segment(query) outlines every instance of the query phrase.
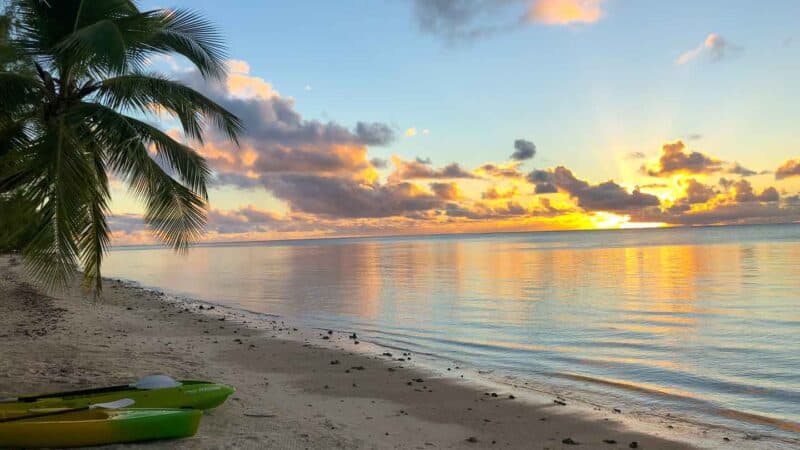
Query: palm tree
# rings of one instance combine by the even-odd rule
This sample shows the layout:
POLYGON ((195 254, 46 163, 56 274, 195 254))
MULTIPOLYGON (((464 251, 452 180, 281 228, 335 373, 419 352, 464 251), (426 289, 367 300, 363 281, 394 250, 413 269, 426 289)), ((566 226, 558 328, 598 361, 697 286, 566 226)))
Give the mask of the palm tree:
POLYGON ((220 34, 203 17, 189 10, 162 10, 140 11, 131 0, 10 0, 8 10, 14 20, 11 43, 20 61, 29 61, 30 70, 0 68, 0 194, 18 193, 35 205, 32 211, 33 236, 22 251, 35 275, 50 287, 64 286, 79 265, 84 269, 84 285, 98 295, 101 289, 101 262, 109 244, 109 175, 116 176, 128 183, 129 190, 145 204, 145 221, 157 237, 176 250, 184 250, 201 235, 205 222, 209 169, 204 159, 193 149, 175 140, 146 120, 166 111, 178 120, 186 137, 202 144, 204 126, 210 122, 235 143, 242 126, 238 118, 202 94, 166 76, 146 71, 150 55, 172 53, 186 57, 205 78, 219 79, 225 76, 225 51, 220 34))

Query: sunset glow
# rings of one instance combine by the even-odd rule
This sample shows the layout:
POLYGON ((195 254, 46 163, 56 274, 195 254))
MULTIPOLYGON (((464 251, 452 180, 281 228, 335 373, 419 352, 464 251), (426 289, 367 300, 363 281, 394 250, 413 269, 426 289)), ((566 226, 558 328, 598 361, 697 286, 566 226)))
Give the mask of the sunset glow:
MULTIPOLYGON (((257 41, 280 42, 280 30, 294 18, 289 10, 285 21, 265 27, 233 15, 217 4, 205 5, 230 33, 234 45, 226 77, 216 82, 203 81, 187 62, 172 57, 152 58, 148 67, 187 82, 241 117, 247 127, 237 147, 212 129, 204 143, 192 143, 208 161, 216 179, 209 193, 208 241, 222 241, 401 234, 640 228, 800 221, 800 145, 788 105, 800 99, 795 81, 800 73, 798 45, 792 45, 789 22, 762 24, 758 43, 733 24, 708 28, 689 22, 656 29, 633 8, 618 2, 595 0, 532 0, 480 10, 466 2, 461 16, 420 1, 409 5, 370 5, 371 17, 393 17, 384 23, 364 24, 358 35, 371 35, 370 40, 356 39, 345 31, 302 37, 293 47, 253 44, 257 41), (386 55, 387 29, 411 44, 386 55), (344 47, 368 56, 354 60, 331 60, 344 47), (431 68, 424 73, 395 66, 397 58, 431 68), (671 33, 677 25, 683 32, 667 41, 652 41, 648 36, 671 33), (299 60, 295 54, 327 54, 325 61, 299 60), (255 36, 239 36, 242 29, 254 30, 255 36), (774 94, 763 94, 764 85, 770 85, 774 94), (484 68, 473 61, 493 61, 484 68), (758 66, 758 74, 744 75, 758 66)), ((112 228, 116 244, 155 242, 140 218, 144 208, 117 183, 114 192, 112 228)), ((182 138, 176 121, 157 116, 170 135, 182 138)), ((648 13, 668 17, 679 6, 663 3, 648 13)), ((333 16, 348 15, 347 5, 326 12, 333 16)), ((796 5, 785 3, 786 13, 774 17, 790 17, 796 5)))

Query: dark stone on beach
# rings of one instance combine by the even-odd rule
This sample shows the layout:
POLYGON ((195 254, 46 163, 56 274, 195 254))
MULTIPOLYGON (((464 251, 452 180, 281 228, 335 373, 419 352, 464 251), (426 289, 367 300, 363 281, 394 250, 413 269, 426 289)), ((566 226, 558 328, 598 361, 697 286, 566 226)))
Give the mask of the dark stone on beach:
POLYGON ((406 383, 408 384, 406 385, 409 385, 410 386, 414 384, 410 381, 406 383))
POLYGON ((349 336, 349 338, 354 340, 358 338, 357 334, 355 333, 353 333, 353 334, 349 336))
POLYGON ((355 340, 357 341, 354 341, 354 344, 357 345, 359 344, 359 341, 355 340))
POLYGON ((133 310, 133 308, 132 307, 128 307, 125 309, 129 310, 133 310))
POLYGON ((322 339, 325 340, 329 340, 329 336, 323 336, 322 339))
POLYGON ((731 439, 727 437, 723 437, 723 440, 727 442, 731 441, 729 440, 731 439))
POLYGON ((619 414, 622 412, 621 410, 617 408, 613 408, 613 412, 619 414))
POLYGON ((509 395, 508 398, 513 400, 513 399, 517 398, 513 395, 509 395))
POLYGON ((332 365, 336 365, 340 364, 340 361, 338 360, 333 360, 329 363, 332 365))
POLYGON ((394 372, 395 370, 395 368, 389 367, 387 370, 391 372, 394 372))
POLYGON ((225 317, 221 317, 217 320, 221 321, 225 321, 225 317))
POLYGON ((385 351, 382 355, 382 356, 391 357, 393 356, 392 353, 386 352, 385 351))
POLYGON ((639 447, 638 443, 637 441, 633 441, 629 444, 629 448, 635 449, 639 447))
POLYGON ((471 436, 467 438, 466 441, 472 443, 477 443, 478 441, 477 437, 471 436))
POLYGON ((612 439, 604 439, 603 442, 607 444, 616 444, 617 442, 616 440, 612 439))
POLYGON ((414 381, 418 383, 421 383, 425 381, 421 378, 417 378, 412 380, 413 381, 414 381))
POLYGON ((495 398, 499 397, 498 396, 498 394, 496 393, 491 393, 491 396, 495 398))
POLYGON ((362 371, 365 370, 365 367, 363 366, 355 366, 350 368, 354 370, 358 370, 362 371))
POLYGON ((579 443, 568 437, 562 440, 562 443, 568 445, 579 445, 579 443))
POLYGON ((328 330, 327 332, 330 336, 331 334, 332 336, 333 332, 332 330, 328 330))
POLYGON ((559 400, 555 399, 557 400, 554 400, 554 403, 562 406, 566 406, 566 402, 559 400))

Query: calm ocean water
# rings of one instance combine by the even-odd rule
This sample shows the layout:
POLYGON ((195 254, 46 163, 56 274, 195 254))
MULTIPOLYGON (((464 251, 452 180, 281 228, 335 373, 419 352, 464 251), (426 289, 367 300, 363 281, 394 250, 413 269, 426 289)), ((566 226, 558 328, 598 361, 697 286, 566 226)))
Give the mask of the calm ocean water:
POLYGON ((610 393, 639 407, 721 423, 736 422, 761 432, 800 433, 800 225, 703 228, 352 239, 213 245, 194 248, 184 257, 163 249, 118 249, 110 253, 105 270, 107 276, 126 278, 173 293, 265 313, 283 315, 314 327, 354 330, 371 342, 432 355, 499 374, 566 387, 610 393))

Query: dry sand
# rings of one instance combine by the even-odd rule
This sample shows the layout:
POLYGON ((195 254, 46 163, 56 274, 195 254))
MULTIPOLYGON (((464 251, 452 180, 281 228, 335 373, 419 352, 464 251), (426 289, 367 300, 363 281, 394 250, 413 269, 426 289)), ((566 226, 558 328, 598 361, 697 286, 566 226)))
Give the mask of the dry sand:
POLYGON ((700 447, 745 448, 787 447, 785 442, 749 441, 740 433, 716 430, 705 432, 677 421, 647 420, 582 403, 510 387, 489 390, 455 375, 446 378, 416 367, 400 353, 389 356, 356 352, 356 343, 345 334, 296 329, 277 321, 259 330, 236 315, 226 315, 220 307, 209 310, 166 301, 162 295, 107 279, 102 302, 94 303, 84 298, 77 282, 68 292, 48 296, 33 287, 21 264, 14 257, 0 256, 0 396, 22 393, 55 391, 129 382, 147 374, 164 373, 175 377, 213 380, 234 385, 238 390, 226 404, 206 414, 195 438, 129 446, 161 448, 316 448, 436 449, 441 448, 608 449, 636 447, 644 449, 672 449, 700 447))

